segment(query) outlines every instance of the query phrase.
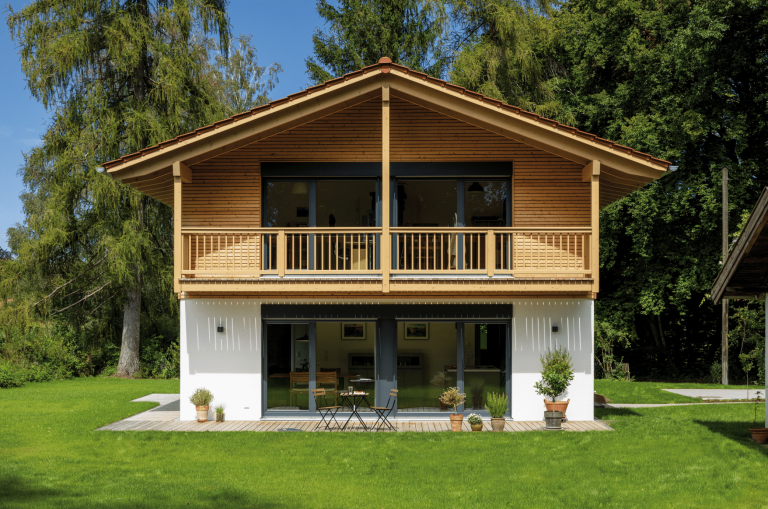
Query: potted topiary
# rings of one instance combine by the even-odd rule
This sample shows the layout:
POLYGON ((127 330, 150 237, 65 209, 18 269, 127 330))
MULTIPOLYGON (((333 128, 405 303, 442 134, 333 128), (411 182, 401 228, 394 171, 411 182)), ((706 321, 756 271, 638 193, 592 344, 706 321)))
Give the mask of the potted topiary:
POLYGON ((220 404, 215 407, 216 421, 217 422, 224 422, 224 415, 225 405, 221 404, 220 404))
POLYGON ((544 402, 546 407, 545 418, 547 425, 547 429, 560 429, 561 420, 565 418, 565 411, 570 400, 562 402, 557 402, 557 398, 567 389, 574 377, 574 373, 571 358, 566 349, 562 347, 558 347, 553 350, 549 350, 540 358, 542 366, 541 381, 535 383, 536 393, 545 396, 544 402), (546 396, 550 397, 551 401, 546 400, 546 396))
MULTIPOLYGON (((764 444, 768 443, 768 428, 760 428, 756 427, 754 428, 750 428, 750 432, 753 440, 759 444, 764 444)), ((754 425, 757 426, 758 404, 760 400, 762 393, 759 391, 757 391, 755 401, 755 410, 754 425)))
POLYGON ((486 409, 491 416, 491 423, 492 431, 497 432, 503 432, 506 421, 504 417, 508 407, 508 399, 506 394, 489 393, 487 398, 486 409))
POLYGON ((468 421, 471 427, 472 432, 482 432, 483 423, 482 418, 477 414, 473 413, 468 416, 468 421))
POLYGON ((466 395, 460 391, 456 386, 445 390, 439 397, 440 402, 449 407, 454 407, 454 413, 449 415, 451 423, 452 432, 460 432, 463 419, 463 414, 458 413, 457 407, 465 402, 466 395))
POLYGON ((195 405, 197 413, 197 422, 206 422, 208 418, 209 403, 213 400, 213 394, 205 388, 198 388, 190 398, 190 402, 195 405))

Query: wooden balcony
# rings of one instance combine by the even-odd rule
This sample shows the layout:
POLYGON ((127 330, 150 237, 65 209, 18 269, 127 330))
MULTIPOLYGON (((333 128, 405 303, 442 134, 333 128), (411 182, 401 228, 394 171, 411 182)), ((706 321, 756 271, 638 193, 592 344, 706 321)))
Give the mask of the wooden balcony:
POLYGON ((463 278, 539 278, 588 279, 592 277, 591 232, 590 228, 390 228, 389 242, 382 242, 383 228, 250 228, 236 229, 182 228, 182 264, 180 272, 182 281, 265 280, 277 282, 299 276, 303 279, 342 280, 356 276, 374 279, 418 278, 424 280, 450 277, 463 278))

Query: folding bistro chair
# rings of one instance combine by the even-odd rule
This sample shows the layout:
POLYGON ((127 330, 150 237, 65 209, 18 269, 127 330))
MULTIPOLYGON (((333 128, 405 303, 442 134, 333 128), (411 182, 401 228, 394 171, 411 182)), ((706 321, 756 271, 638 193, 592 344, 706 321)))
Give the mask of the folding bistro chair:
POLYGON ((342 428, 335 418, 336 413, 343 407, 339 406, 329 406, 327 402, 326 390, 321 388, 322 389, 313 389, 312 393, 316 403, 316 410, 320 413, 321 419, 313 430, 317 430, 322 424, 325 424, 325 429, 332 432, 331 421, 335 422, 337 429, 342 428), (319 396, 322 396, 323 402, 322 407, 319 401, 319 396))
POLYGON ((370 408, 377 413, 378 417, 376 422, 372 428, 378 431, 385 426, 391 430, 396 432, 396 428, 388 421, 388 417, 391 413, 395 406, 398 392, 396 389, 391 389, 387 403, 385 407, 378 407, 374 406, 370 408))

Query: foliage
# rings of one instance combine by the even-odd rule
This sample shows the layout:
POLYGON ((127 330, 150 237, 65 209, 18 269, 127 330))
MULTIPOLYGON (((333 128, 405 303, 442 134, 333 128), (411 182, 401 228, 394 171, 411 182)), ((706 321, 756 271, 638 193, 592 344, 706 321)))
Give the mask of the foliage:
POLYGON ((547 350, 541 357, 542 373, 541 371, 542 380, 534 385, 538 394, 550 397, 553 401, 567 389, 574 377, 574 372, 570 355, 565 347, 557 347, 556 348, 547 350))
POLYGON ((508 409, 508 398, 506 394, 502 393, 494 393, 496 392, 487 394, 486 409, 492 418, 503 418, 508 409))
POLYGON ((198 388, 189 399, 192 404, 196 406, 208 406, 213 399, 213 394, 205 388, 198 388))
POLYGON ((225 405, 221 404, 218 404, 214 409, 217 416, 220 416, 224 414, 225 409, 225 405))
POLYGON ((12 370, 10 366, 6 365, 0 365, 0 388, 13 388, 20 387, 24 385, 24 381, 19 375, 18 371, 12 370))
POLYGON ((458 414, 457 407, 465 402, 466 398, 466 395, 460 391, 458 387, 453 387, 445 390, 439 397, 440 402, 446 406, 452 406, 454 409, 454 414, 458 414))
POLYGON ((469 415, 467 420, 470 425, 475 425, 482 424, 482 418, 477 414, 473 413, 469 415))
POLYGON ((673 162, 679 169, 600 212, 601 293, 596 303, 596 322, 609 322, 633 341, 630 348, 619 347, 614 355, 622 355, 644 377, 704 377, 719 353, 719 307, 704 299, 720 266, 721 166, 729 167, 730 232, 744 210, 752 210, 768 171, 763 163, 768 157, 768 120, 766 116, 768 39, 764 38, 768 17, 764 3, 750 0, 655 3, 638 0, 607 2, 600 0, 570 0, 551 18, 556 26, 549 51, 566 71, 557 79, 559 103, 573 115, 579 128, 673 162))
POLYGON ((337 7, 327 0, 317 0, 317 12, 330 26, 328 33, 317 29, 312 37, 315 55, 306 59, 307 73, 314 84, 318 84, 376 63, 382 57, 389 57, 393 62, 436 77, 442 77, 446 69, 446 62, 442 55, 442 27, 434 12, 419 0, 340 0, 337 7))
POLYGON ((718 361, 714 361, 710 367, 710 374, 709 378, 712 383, 721 383, 722 379, 722 364, 718 361))
POLYGON ((617 359, 614 355, 614 346, 618 345, 626 347, 630 346, 630 340, 628 332, 624 329, 618 329, 614 326, 614 322, 606 321, 596 321, 594 325, 595 331, 595 349, 596 353, 595 360, 604 379, 626 380, 627 375, 623 368, 623 358, 617 359))
POLYGON ((740 366, 745 375, 746 379, 757 377, 760 384, 765 384, 765 321, 764 302, 755 302, 745 301, 741 306, 732 308, 729 319, 729 350, 733 350, 737 355, 740 366))

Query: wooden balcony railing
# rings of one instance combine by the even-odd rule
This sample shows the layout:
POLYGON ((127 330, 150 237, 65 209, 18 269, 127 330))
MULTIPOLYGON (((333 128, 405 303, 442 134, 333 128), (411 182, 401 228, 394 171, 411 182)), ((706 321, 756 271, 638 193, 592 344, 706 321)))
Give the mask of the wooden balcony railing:
POLYGON ((590 254, 591 231, 587 228, 542 228, 538 229, 512 228, 391 228, 391 252, 381 253, 381 228, 285 228, 215 229, 187 228, 182 230, 183 254, 181 277, 201 278, 220 277, 256 278, 264 274, 283 276, 287 273, 329 274, 382 274, 381 267, 389 263, 391 274, 462 274, 546 275, 568 277, 585 277, 592 273, 590 254))

